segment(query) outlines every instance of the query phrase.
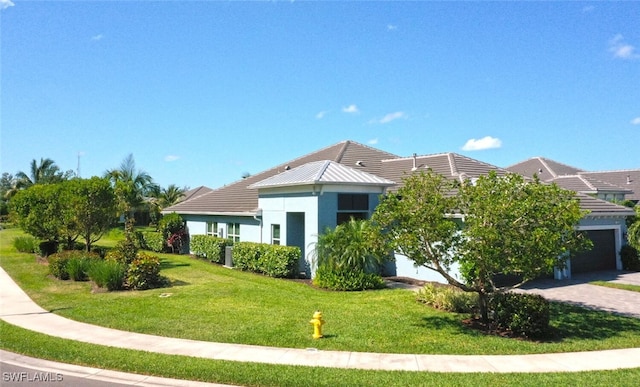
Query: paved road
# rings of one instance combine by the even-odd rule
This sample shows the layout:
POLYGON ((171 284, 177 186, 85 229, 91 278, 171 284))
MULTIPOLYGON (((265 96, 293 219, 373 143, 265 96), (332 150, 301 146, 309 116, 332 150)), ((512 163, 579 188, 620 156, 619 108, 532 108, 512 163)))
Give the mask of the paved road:
POLYGON ((589 282, 598 280, 625 284, 640 285, 640 272, 607 271, 574 275, 572 279, 564 280, 547 279, 534 281, 523 286, 522 290, 530 293, 539 294, 550 300, 565 302, 589 308, 602 310, 622 315, 640 318, 640 292, 628 291, 589 284, 589 282))

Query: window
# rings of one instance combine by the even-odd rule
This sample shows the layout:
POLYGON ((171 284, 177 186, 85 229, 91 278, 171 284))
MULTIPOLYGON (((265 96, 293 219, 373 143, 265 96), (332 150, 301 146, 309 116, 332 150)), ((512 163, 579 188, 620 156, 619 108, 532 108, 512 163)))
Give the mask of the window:
POLYGON ((369 214, 369 194, 338 194, 338 211, 336 219, 336 224, 339 225, 347 222, 352 218, 359 220, 367 219, 369 214))
POLYGON ((369 211, 369 195, 365 194, 338 194, 338 211, 369 211))
POLYGON ((240 240, 240 224, 238 223, 230 223, 228 224, 227 225, 227 238, 233 241, 234 242, 239 242, 240 240))
POLYGON ((218 223, 216 222, 207 222, 207 224, 206 235, 215 236, 215 237, 219 237, 218 228, 218 223))
POLYGON ((279 245, 281 244, 280 231, 280 225, 278 224, 272 224, 271 227, 271 244, 275 245, 279 245))

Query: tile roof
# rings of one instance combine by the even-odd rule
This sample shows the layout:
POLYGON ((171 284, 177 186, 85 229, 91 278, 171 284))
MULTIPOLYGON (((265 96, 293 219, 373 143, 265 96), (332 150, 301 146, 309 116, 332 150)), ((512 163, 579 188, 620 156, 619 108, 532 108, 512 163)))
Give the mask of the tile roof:
POLYGON ((380 176, 382 166, 380 162, 384 159, 395 158, 399 156, 352 141, 344 141, 338 143, 281 164, 272 168, 219 188, 212 191, 185 201, 164 210, 165 213, 176 212, 182 214, 233 214, 250 215, 256 212, 258 204, 258 192, 254 189, 248 189, 249 186, 285 171, 315 161, 330 160, 372 174, 380 176))
POLYGON ((548 182, 553 182, 563 188, 582 193, 593 194, 609 192, 614 193, 632 193, 632 190, 626 189, 620 187, 584 174, 578 175, 564 175, 553 178, 548 182))
POLYGON ((181 201, 185 201, 201 195, 208 192, 212 191, 212 189, 208 187, 204 186, 200 186, 193 189, 191 189, 185 192, 181 201))
POLYGON ((381 186, 392 186, 396 184, 394 182, 360 170, 355 169, 333 161, 327 160, 322 160, 308 163, 286 171, 253 184, 247 188, 252 189, 301 185, 324 184, 347 184, 381 186))
POLYGON ((518 173, 526 177, 532 177, 535 173, 543 181, 548 181, 558 176, 565 175, 573 175, 577 174, 583 170, 542 157, 533 157, 533 158, 520 162, 506 168, 508 170, 515 173, 518 173))
POLYGON ((399 183, 398 189, 401 185, 402 178, 412 173, 416 173, 423 171, 431 170, 435 173, 442 175, 450 179, 455 179, 461 182, 467 179, 477 178, 482 175, 486 175, 491 171, 495 171, 500 175, 508 173, 505 169, 454 153, 442 153, 436 154, 383 160, 383 167, 382 176, 388 179, 399 183))
MULTIPOLYGON (((351 141, 343 141, 284 163, 272 168, 220 188, 208 191, 165 209, 163 213, 198 214, 250 215, 256 214, 258 203, 258 190, 254 188, 300 183, 305 180, 318 178, 319 167, 327 167, 320 179, 340 181, 340 174, 347 174, 347 167, 356 171, 348 178, 353 179, 369 176, 364 180, 377 178, 398 183, 392 190, 399 188, 403 177, 408 174, 428 169, 447 177, 461 181, 470 178, 475 178, 493 171, 501 175, 523 168, 525 177, 530 177, 536 172, 525 173, 544 166, 544 171, 557 177, 563 175, 580 175, 576 177, 564 176, 557 181, 565 181, 591 188, 613 189, 614 181, 626 181, 629 174, 631 189, 640 184, 640 170, 609 172, 588 172, 543 158, 534 158, 505 169, 454 153, 444 153, 401 158, 395 155, 351 141), (286 171, 296 171, 295 176, 291 174, 282 174, 286 171), (337 167, 334 163, 343 165, 337 167)), ((582 208, 590 211, 590 216, 602 216, 615 215, 624 216, 633 215, 633 210, 582 193, 578 193, 582 208)), ((634 189, 635 198, 640 194, 640 189, 634 189)))
POLYGON ((640 202, 640 169, 632 169, 628 170, 608 171, 581 172, 580 175, 591 178, 594 178, 625 189, 631 190, 632 192, 625 195, 626 199, 638 202, 640 202))

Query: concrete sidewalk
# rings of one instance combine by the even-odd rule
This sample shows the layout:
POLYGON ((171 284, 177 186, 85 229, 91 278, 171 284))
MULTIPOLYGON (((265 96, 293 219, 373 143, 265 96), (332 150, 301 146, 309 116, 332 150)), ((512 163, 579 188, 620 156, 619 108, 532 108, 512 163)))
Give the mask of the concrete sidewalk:
POLYGON ((189 356, 220 360, 319 367, 332 367, 352 369, 417 371, 448 372, 487 372, 502 373, 525 372, 568 372, 630 368, 640 368, 640 348, 587 352, 520 355, 432 355, 410 354, 386 354, 268 347, 197 341, 164 337, 121 331, 69 320, 44 310, 33 302, 1 268, 0 281, 2 292, 0 296, 0 318, 9 323, 26 329, 57 337, 100 345, 168 354, 189 356))

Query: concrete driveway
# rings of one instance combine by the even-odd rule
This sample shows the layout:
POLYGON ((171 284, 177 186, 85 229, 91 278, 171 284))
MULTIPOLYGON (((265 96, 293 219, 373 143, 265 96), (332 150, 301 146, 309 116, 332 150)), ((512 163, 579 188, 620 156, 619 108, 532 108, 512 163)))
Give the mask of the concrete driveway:
POLYGON ((546 279, 533 281, 523 286, 522 290, 528 293, 539 294, 550 300, 565 302, 589 308, 602 310, 622 315, 640 318, 640 292, 616 289, 589 284, 589 282, 598 280, 617 283, 630 284, 640 286, 640 272, 608 271, 597 272, 573 275, 573 279, 565 280, 546 279))

